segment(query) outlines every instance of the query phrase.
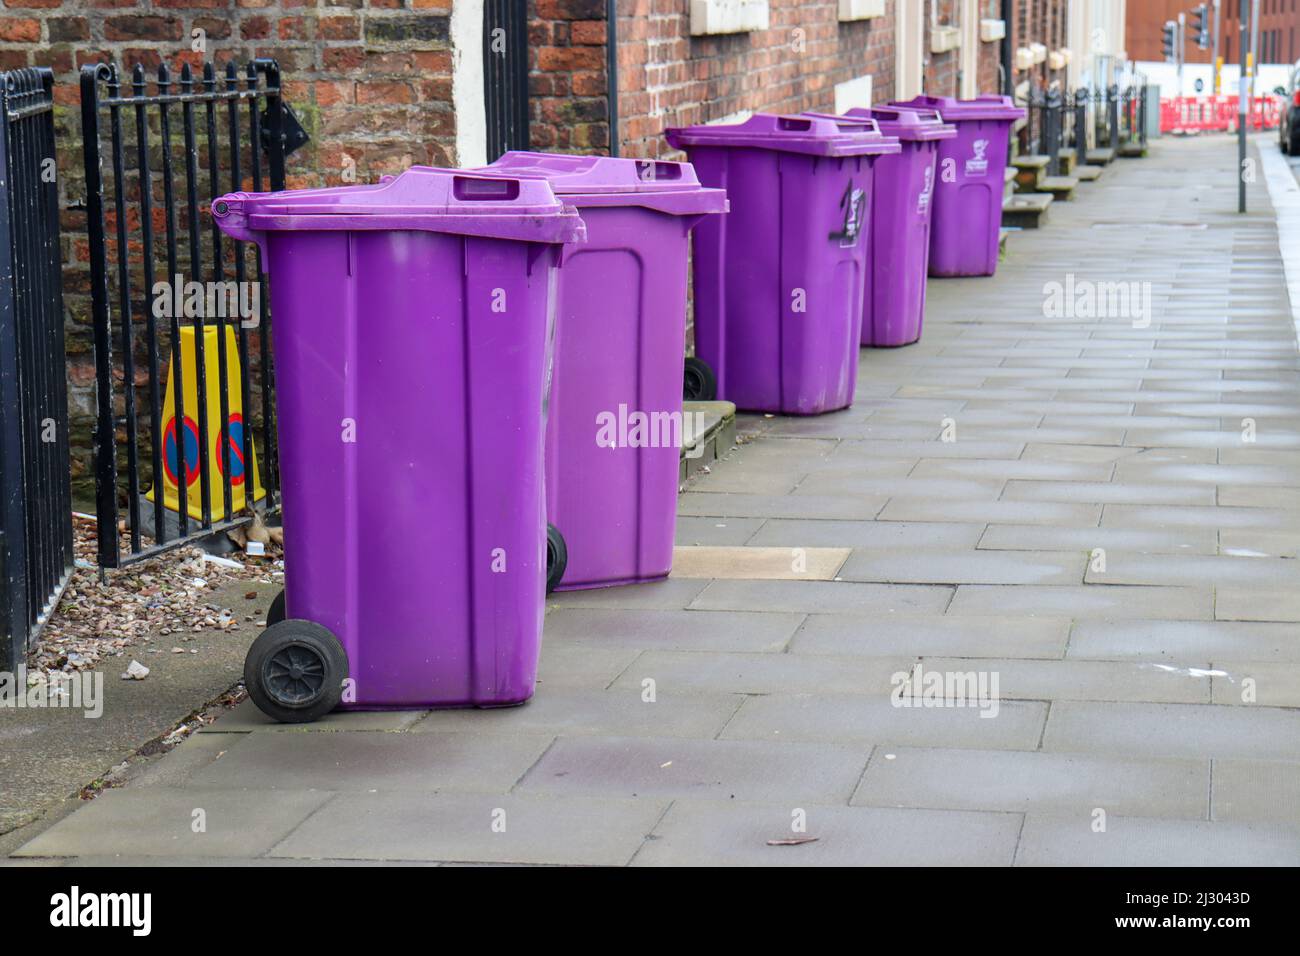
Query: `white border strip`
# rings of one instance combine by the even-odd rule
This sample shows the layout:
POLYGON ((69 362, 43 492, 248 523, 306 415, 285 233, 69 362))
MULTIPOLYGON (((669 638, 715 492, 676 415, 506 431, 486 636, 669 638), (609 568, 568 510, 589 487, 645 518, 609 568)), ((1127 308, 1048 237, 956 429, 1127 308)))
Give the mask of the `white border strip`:
POLYGON ((1278 147, 1275 136, 1254 136, 1255 144, 1260 153, 1262 170, 1268 193, 1276 214, 1280 253, 1291 304, 1292 316, 1300 343, 1300 186, 1297 182, 1296 175, 1278 147))

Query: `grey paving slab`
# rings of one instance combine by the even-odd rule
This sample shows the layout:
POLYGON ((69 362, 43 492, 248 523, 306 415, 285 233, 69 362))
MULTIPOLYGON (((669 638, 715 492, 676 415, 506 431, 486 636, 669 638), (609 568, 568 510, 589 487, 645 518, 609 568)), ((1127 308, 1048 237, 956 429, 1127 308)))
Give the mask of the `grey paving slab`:
POLYGON ((661 581, 642 583, 629 586, 553 592, 547 596, 547 609, 594 608, 631 609, 677 609, 683 607, 703 589, 705 582, 691 579, 667 579, 661 581))
MULTIPOLYGON (((1057 462, 1094 463, 1116 462, 1139 454, 1141 449, 1133 447, 1117 447, 1101 444, 1073 444, 1030 442, 1024 446, 1023 459, 1031 461, 1043 460, 1057 462)), ((1207 456, 1212 460, 1212 450, 1207 456)))
POLYGON ((1214 488, 1196 485, 1107 482, 1082 482, 1011 480, 1007 484, 1002 497, 1007 501, 1029 501, 1137 504, 1211 505, 1216 504, 1214 488))
POLYGON ((1122 701, 1176 703, 1211 703, 1211 672, 1209 668, 1174 668, 1157 662, 1062 660, 1024 660, 982 656, 978 661, 970 658, 926 656, 921 661, 926 670, 963 671, 975 665, 998 676, 998 693, 1004 699, 1122 701))
POLYGON ((1108 816, 1105 833, 1094 832, 1091 815, 1052 816, 1027 813, 1016 857, 1016 866, 1117 866, 1148 867, 1158 860, 1162 866, 1213 867, 1236 866, 1294 866, 1300 863, 1300 828, 1280 826, 1154 819, 1137 817, 1108 816))
POLYGON ((258 731, 285 732, 397 732, 408 728, 423 716, 423 711, 367 712, 331 713, 312 723, 284 724, 275 721, 263 714, 250 699, 246 699, 214 722, 201 728, 200 733, 244 733, 258 731))
POLYGON ((870 747, 838 745, 826 742, 797 747, 763 741, 650 738, 560 738, 530 770, 514 792, 520 794, 615 797, 656 799, 686 797, 757 802, 780 799, 846 805, 867 763, 870 747))
POLYGON ((592 690, 609 686, 639 655, 639 649, 631 647, 603 647, 590 645, 566 644, 543 640, 537 680, 539 691, 576 690, 592 690))
POLYGON ((17 850, 16 856, 143 856, 250 857, 264 853, 330 799, 331 793, 319 791, 223 788, 216 790, 199 787, 182 788, 146 787, 107 790, 17 850))
MULTIPOLYGON (((803 619, 803 613, 759 613, 747 610, 710 611, 706 610, 656 610, 640 609, 629 611, 593 608, 568 608, 547 614, 542 647, 558 645, 586 647, 672 650, 779 651, 785 648, 803 619)), ((763 582, 769 587, 775 582, 763 582)))
POLYGON ((1209 588, 1168 587, 1116 587, 1099 585, 1063 586, 1030 586, 960 585, 947 612, 952 615, 983 614, 1004 615, 1011 613, 1079 618, 1204 620, 1211 616, 1214 596, 1209 588))
POLYGON ((842 580, 890 583, 951 584, 1073 584, 1082 582, 1086 555, 1081 552, 1041 551, 984 551, 952 552, 931 549, 854 550, 838 572, 842 580))
POLYGON ((980 480, 948 479, 930 479, 915 477, 865 478, 851 468, 827 470, 811 474, 800 482, 794 493, 798 495, 830 495, 858 493, 874 497, 882 496, 894 500, 905 498, 934 499, 997 500, 1005 483, 1002 479, 980 480))
MULTIPOLYGON (((987 708, 971 700, 968 706, 897 706, 890 696, 867 697, 846 695, 819 694, 815 695, 773 695, 747 698, 722 733, 723 739, 746 739, 789 743, 831 741, 848 743, 1031 750, 1037 748, 1048 706, 1039 702, 992 701, 987 708)), ((981 662, 971 661, 962 670, 966 672, 988 671, 981 662)))
POLYGON ((1225 757, 1290 760, 1300 759, 1300 712, 1280 708, 1177 704, 1102 703, 1065 701, 1054 703, 1043 739, 1043 750, 1144 755, 1166 757, 1225 757))
POLYGON ((1107 552, 1104 571, 1089 567, 1086 579, 1088 583, 1129 585, 1133 584, 1217 586, 1221 603, 1226 589, 1279 588, 1300 588, 1300 567, 1294 560, 1248 557, 1193 555, 1143 555, 1114 550, 1107 552))
POLYGON ((644 653, 614 684, 614 690, 641 695, 646 680, 651 680, 660 695, 704 694, 711 695, 802 693, 884 694, 889 692, 891 675, 912 666, 914 658, 906 656, 872 657, 796 654, 774 654, 653 651, 644 653))
POLYGON ((864 496, 839 494, 835 495, 774 495, 727 493, 699 493, 689 492, 679 497, 678 508, 680 514, 700 516, 784 518, 817 518, 851 520, 873 519, 888 500, 886 495, 864 496))
POLYGON ((726 518, 687 516, 683 515, 676 518, 676 543, 680 545, 743 545, 760 530, 766 519, 760 518, 726 518))
POLYGON ((975 478, 1024 479, 1109 482, 1115 467, 1111 462, 1081 462, 1016 459, 922 459, 911 471, 912 477, 937 478, 975 478))
POLYGON ((878 516, 881 521, 930 521, 968 523, 983 521, 993 524, 1041 524, 1075 526, 1096 525, 1101 518, 1102 505, 1089 503, 1025 502, 1015 501, 895 499, 889 501, 878 516))
POLYGON ((433 733, 568 736, 578 735, 688 737, 714 737, 724 726, 743 700, 738 695, 683 693, 670 686, 656 687, 653 699, 638 686, 622 686, 604 690, 540 690, 526 706, 478 711, 461 709, 433 711, 412 728, 412 734, 433 733))
POLYGON ((1213 529, 1184 529, 1169 531, 1112 527, 1062 527, 1050 525, 1006 525, 990 524, 980 539, 978 547, 983 550, 1000 550, 1023 551, 1034 550, 1051 551, 1078 550, 1090 555, 1095 548, 1106 549, 1108 560, 1112 551, 1125 551, 1141 554, 1216 554, 1219 546, 1219 534, 1213 529))
POLYGON ((770 519, 745 543, 751 546, 886 548, 928 548, 958 551, 974 549, 986 529, 983 523, 962 524, 937 522, 845 521, 770 519))
POLYGON ((1201 759, 1122 758, 1081 754, 1017 751, 923 748, 878 748, 851 803, 855 805, 945 809, 1088 814, 1098 806, 1114 814, 1207 819, 1211 762, 1201 759))
POLYGON ((862 613, 870 611, 882 614, 942 613, 952 597, 952 587, 927 585, 896 585, 848 582, 715 580, 690 604, 693 610, 756 610, 769 612, 830 613, 862 613))
POLYGON ((474 862, 614 866, 628 863, 668 805, 654 800, 585 799, 568 795, 563 799, 531 795, 480 795, 417 793, 355 793, 340 795, 274 848, 272 856, 288 858, 341 858, 375 860, 474 862))
POLYGON ((791 653, 876 656, 906 655, 910 656, 943 655, 962 657, 1000 657, 1058 659, 1064 656, 1070 627, 1069 619, 988 617, 902 616, 886 620, 876 616, 811 614, 799 629, 790 646, 791 653))
POLYGON ((1300 668, 1293 664, 1276 662, 1240 662, 1219 659, 1211 667, 1212 702, 1217 704, 1251 706, 1286 707, 1300 708, 1300 668))
POLYGON ((1231 530, 1218 531, 1219 545, 1219 552, 1225 555, 1251 557, 1273 557, 1293 559, 1300 555, 1300 535, 1286 532, 1271 532, 1252 529, 1243 531, 1231 530))
POLYGON ((305 790, 382 790, 506 792, 551 743, 551 736, 502 736, 479 734, 348 733, 342 734, 297 734, 253 733, 232 745, 224 757, 193 774, 194 787, 220 789, 305 790))
POLYGON ((1221 484, 1218 487, 1218 504, 1222 506, 1235 507, 1252 507, 1285 509, 1294 511, 1300 509, 1300 487, 1252 486, 1221 484))
POLYGON ((1215 759, 1212 764, 1211 814, 1215 821, 1274 823, 1300 826, 1300 762, 1215 759))
MULTIPOLYGON (((1300 592, 1293 587, 1273 588, 1222 586, 1216 589, 1215 618, 1221 620, 1292 622, 1300 621, 1300 592)), ((1266 560, 1248 558, 1240 560, 1266 560)))
POLYGON ((1072 658, 1105 659, 1138 658, 1204 667, 1217 660, 1241 660, 1300 664, 1300 632, 1291 624, 1274 623, 1167 620, 1134 621, 1098 620, 1076 622, 1070 636, 1067 656, 1072 658))
POLYGON ((675 802, 633 862, 637 866, 927 866, 1009 866, 1022 820, 1015 814, 824 806, 802 807, 805 830, 793 831, 791 805, 754 806, 715 801, 684 800, 675 802), (816 841, 794 846, 770 845, 769 841, 794 837, 813 837, 816 841))
POLYGON ((1020 457, 1024 447, 1023 443, 1011 441, 979 441, 969 437, 955 442, 931 441, 916 441, 862 440, 842 442, 831 458, 837 464, 858 458, 925 458, 1016 459, 1020 457))

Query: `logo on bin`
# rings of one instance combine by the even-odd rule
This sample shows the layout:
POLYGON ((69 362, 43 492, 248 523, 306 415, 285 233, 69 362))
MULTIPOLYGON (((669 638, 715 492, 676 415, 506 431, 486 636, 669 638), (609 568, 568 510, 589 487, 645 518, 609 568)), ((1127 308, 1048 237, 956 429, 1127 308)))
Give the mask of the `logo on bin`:
POLYGON ((840 231, 831 233, 828 238, 839 241, 840 248, 850 248, 856 246, 862 228, 865 211, 865 193, 861 188, 856 188, 850 179, 839 203, 839 208, 843 211, 844 222, 840 231))
POLYGON ((980 139, 973 142, 973 157, 967 160, 965 167, 965 175, 970 178, 979 178, 988 175, 989 164, 986 154, 989 145, 989 141, 985 139, 980 139))
POLYGON ((930 206, 933 193, 934 183, 934 166, 928 166, 925 171, 923 188, 918 198, 917 207, 917 214, 923 217, 928 213, 930 206))

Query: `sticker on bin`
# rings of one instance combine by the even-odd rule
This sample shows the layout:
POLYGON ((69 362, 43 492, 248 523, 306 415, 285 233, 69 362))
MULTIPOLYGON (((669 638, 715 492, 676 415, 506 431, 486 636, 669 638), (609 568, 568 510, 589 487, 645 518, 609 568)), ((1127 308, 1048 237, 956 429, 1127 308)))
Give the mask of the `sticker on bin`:
POLYGON ((986 139, 980 139, 973 142, 972 146, 973 156, 965 162, 965 175, 969 178, 982 178, 988 174, 989 164, 987 153, 990 142, 986 139))

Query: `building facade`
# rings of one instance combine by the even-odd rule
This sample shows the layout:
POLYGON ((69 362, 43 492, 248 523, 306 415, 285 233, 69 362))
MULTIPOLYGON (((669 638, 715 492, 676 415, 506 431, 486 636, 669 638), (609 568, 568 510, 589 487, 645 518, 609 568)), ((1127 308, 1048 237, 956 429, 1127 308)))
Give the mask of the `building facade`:
MULTIPOLYGON (((1255 43, 1257 62, 1261 64, 1294 64, 1300 56, 1300 4, 1295 0, 1259 0, 1260 14, 1255 43)), ((1163 60, 1162 31, 1164 23, 1177 20, 1180 13, 1187 13, 1199 4, 1194 0, 1145 0, 1128 5, 1128 29, 1132 39, 1131 54, 1134 60, 1156 62, 1163 60)), ((1220 20, 1220 54, 1227 64, 1239 63, 1242 50, 1242 33, 1241 0, 1222 0, 1218 5, 1220 20)), ((1208 64, 1213 62, 1214 48, 1200 49, 1189 33, 1185 49, 1185 63, 1208 64)), ((1214 0, 1209 0, 1211 31, 1214 23, 1214 0)))
POLYGON ((311 139, 288 158, 289 188, 369 182, 413 164, 471 166, 487 162, 505 147, 654 157, 671 153, 662 134, 667 127, 737 118, 756 111, 837 111, 925 92, 968 97, 1005 86, 1003 13, 1015 0, 5 0, 0 27, 0 69, 48 65, 56 72, 58 179, 64 216, 63 249, 74 467, 79 498, 91 487, 90 433, 95 409, 90 297, 78 85, 80 67, 105 61, 156 68, 272 57, 282 66, 285 97, 311 139), (503 113, 527 119, 498 129, 503 113), (512 56, 519 65, 513 73, 501 67, 512 56))

